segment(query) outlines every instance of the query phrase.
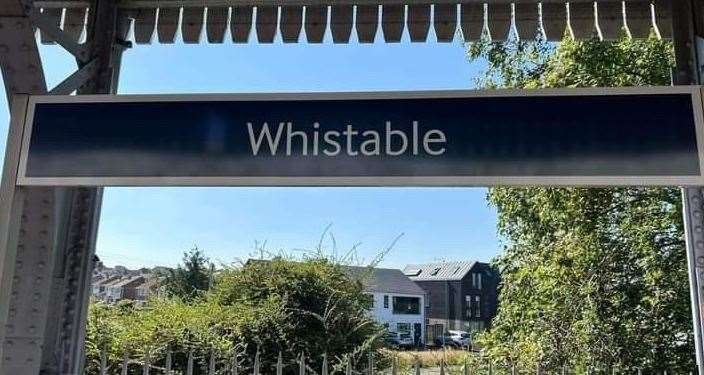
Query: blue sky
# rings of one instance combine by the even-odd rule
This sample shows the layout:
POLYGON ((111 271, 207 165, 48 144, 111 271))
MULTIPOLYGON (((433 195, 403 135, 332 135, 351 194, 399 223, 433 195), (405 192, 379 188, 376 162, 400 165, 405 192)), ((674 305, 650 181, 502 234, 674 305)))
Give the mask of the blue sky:
MULTIPOLYGON (((265 243, 270 251, 285 250, 291 252, 314 248, 326 227, 331 226, 338 252, 345 252, 356 245, 360 259, 370 260, 400 236, 399 240, 384 259, 381 265, 401 268, 407 263, 443 260, 489 260, 500 251, 500 243, 495 230, 496 213, 486 202, 486 189, 449 188, 109 188, 105 192, 97 248, 98 255, 109 265, 121 264, 130 267, 177 264, 184 250, 197 245, 216 261, 229 262, 247 257, 254 252, 256 243, 265 243)), ((164 45, 136 46, 124 54, 119 93, 267 92, 458 89, 471 88, 483 64, 468 62, 463 44, 409 43, 407 34, 402 43, 362 45, 306 44, 190 45, 164 45)), ((57 46, 42 46, 41 51, 49 84, 54 85, 75 69, 75 62, 57 46)), ((0 130, 5 138, 8 120, 5 97, 0 104, 0 130)), ((332 240, 328 237, 325 248, 332 251, 332 240)))

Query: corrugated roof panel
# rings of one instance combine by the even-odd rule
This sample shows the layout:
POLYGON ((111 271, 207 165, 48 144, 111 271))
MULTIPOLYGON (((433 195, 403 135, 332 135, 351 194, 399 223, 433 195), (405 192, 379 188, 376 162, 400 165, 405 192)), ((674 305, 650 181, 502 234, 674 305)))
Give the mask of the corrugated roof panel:
POLYGON ((429 280, 450 281, 463 279, 465 276, 477 262, 471 261, 462 261, 458 262, 446 262, 419 264, 409 264, 404 268, 404 272, 411 280, 418 281, 429 280))

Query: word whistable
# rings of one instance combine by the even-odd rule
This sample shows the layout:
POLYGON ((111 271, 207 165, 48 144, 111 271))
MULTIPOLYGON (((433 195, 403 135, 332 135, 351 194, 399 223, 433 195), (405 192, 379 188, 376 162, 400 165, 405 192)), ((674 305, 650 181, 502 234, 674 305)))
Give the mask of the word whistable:
POLYGON ((381 155, 398 156, 409 153, 413 155, 426 154, 432 156, 442 155, 446 149, 447 138, 441 130, 435 129, 426 130, 421 133, 418 121, 412 121, 412 127, 410 136, 405 130, 393 129, 390 121, 386 121, 384 132, 373 130, 359 130, 349 123, 343 131, 331 130, 322 130, 319 122, 314 122, 311 127, 301 130, 297 130, 292 122, 280 122, 274 129, 266 121, 257 129, 251 122, 247 122, 247 127, 252 154, 256 156, 261 152, 268 152, 273 156, 283 153, 287 156, 295 155, 314 156, 323 155, 333 157, 344 153, 349 156, 376 156, 381 155))

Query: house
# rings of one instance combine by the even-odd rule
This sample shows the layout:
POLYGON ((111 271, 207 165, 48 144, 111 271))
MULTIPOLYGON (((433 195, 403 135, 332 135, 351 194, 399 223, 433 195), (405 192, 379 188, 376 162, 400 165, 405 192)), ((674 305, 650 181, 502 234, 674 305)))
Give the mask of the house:
POLYGON ((425 344, 425 311, 423 307, 425 303, 425 292, 398 269, 393 269, 362 267, 348 267, 355 277, 360 277, 367 293, 369 294, 372 300, 372 306, 370 313, 375 319, 389 330, 401 334, 411 334, 417 347, 425 344))
POLYGON ((103 300, 107 302, 114 302, 125 299, 136 299, 136 287, 144 283, 145 277, 141 275, 137 276, 129 276, 123 277, 106 284, 103 300))
POLYGON ((151 277, 146 279, 143 283, 136 286, 135 289, 135 296, 134 298, 136 301, 145 302, 153 295, 157 295, 160 287, 160 280, 156 277, 151 277))
POLYGON ((105 276, 99 275, 101 276, 95 276, 92 281, 92 295, 97 299, 103 300, 105 294, 107 284, 108 285, 121 277, 117 276, 105 276))
POLYGON ((405 267, 404 274, 412 280, 425 291, 427 302, 425 306, 426 314, 426 342, 431 342, 448 330, 463 330, 471 333, 481 331, 490 326, 497 309, 497 288, 499 280, 499 273, 487 263, 471 262, 449 262, 418 264, 410 264, 405 267))

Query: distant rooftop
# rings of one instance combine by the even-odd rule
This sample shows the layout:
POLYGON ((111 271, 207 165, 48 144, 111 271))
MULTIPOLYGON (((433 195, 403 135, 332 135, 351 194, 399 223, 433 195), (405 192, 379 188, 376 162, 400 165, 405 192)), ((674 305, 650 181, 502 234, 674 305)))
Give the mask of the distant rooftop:
POLYGON ((368 267, 357 267, 349 266, 348 269, 352 271, 353 276, 365 276, 365 272, 369 272, 369 280, 363 280, 367 291, 371 292, 404 294, 413 295, 424 295, 425 291, 407 277, 401 270, 397 269, 374 268, 368 267))
POLYGON ((410 264, 405 267, 403 273, 409 278, 414 281, 436 280, 443 281, 453 281, 463 279, 468 272, 479 262, 473 261, 458 261, 456 262, 446 262, 419 264, 410 264))

